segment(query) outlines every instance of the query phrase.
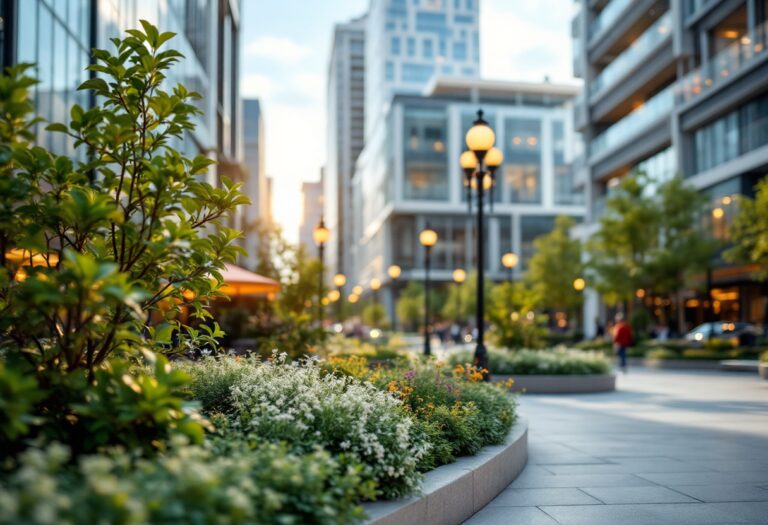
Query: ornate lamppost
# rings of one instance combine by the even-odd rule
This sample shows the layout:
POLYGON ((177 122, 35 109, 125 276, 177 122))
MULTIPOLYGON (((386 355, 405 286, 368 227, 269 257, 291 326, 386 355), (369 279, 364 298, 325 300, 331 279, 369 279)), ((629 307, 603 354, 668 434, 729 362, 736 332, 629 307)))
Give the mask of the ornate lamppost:
POLYGON ((425 300, 424 331, 424 355, 427 356, 431 355, 430 333, 430 322, 429 299, 430 279, 429 275, 430 269, 430 259, 431 249, 436 243, 438 239, 437 233, 428 227, 419 233, 419 241, 425 249, 425 300))
POLYGON ((483 111, 479 110, 477 119, 466 135, 466 143, 469 150, 461 155, 460 162, 465 174, 465 179, 470 182, 468 186, 468 198, 471 198, 471 193, 473 189, 477 198, 477 272, 478 276, 477 291, 476 323, 478 336, 474 359, 475 366, 480 369, 488 369, 488 354, 484 344, 484 273, 485 269, 484 252, 484 193, 492 187, 496 172, 503 161, 503 153, 498 148, 494 148, 495 134, 487 122, 483 118, 483 111))
POLYGON ((514 307, 514 280, 513 271, 519 262, 519 258, 516 254, 512 252, 508 252, 503 255, 501 260, 502 264, 507 270, 510 289, 509 300, 509 308, 511 311, 514 307))
POLYGON ((393 331, 397 329, 397 322, 396 324, 397 313, 395 307, 395 283, 399 278, 402 272, 401 267, 395 264, 393 264, 388 267, 387 272, 388 275, 391 280, 390 295, 391 298, 392 328, 393 331))
POLYGON ((323 318, 323 307, 322 300, 324 284, 324 249, 325 243, 330 239, 330 231, 325 225, 323 216, 321 217, 319 222, 313 232, 313 239, 318 248, 318 254, 320 263, 319 276, 318 301, 318 323, 322 328, 323 318))
POLYGON ((457 321, 460 327, 461 311, 461 291, 460 287, 466 280, 466 272, 463 268, 458 268, 453 271, 452 276, 453 280, 457 285, 457 321))

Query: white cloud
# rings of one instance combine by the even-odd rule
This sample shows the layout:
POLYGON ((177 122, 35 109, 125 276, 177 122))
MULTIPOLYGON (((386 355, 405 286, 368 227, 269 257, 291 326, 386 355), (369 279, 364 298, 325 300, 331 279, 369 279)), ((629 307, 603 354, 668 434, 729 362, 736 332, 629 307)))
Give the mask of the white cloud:
POLYGON ((302 45, 289 38, 284 37, 266 36, 262 36, 257 38, 248 44, 245 49, 246 56, 251 57, 271 60, 285 64, 294 64, 311 55, 313 49, 302 45))
POLYGON ((546 76, 559 81, 570 80, 572 76, 570 25, 572 10, 567 0, 527 0, 511 2, 507 0, 485 0, 481 9, 481 45, 482 73, 485 78, 516 80, 540 81, 546 76))
POLYGON ((267 99, 274 95, 275 91, 274 83, 271 77, 259 74, 250 73, 243 76, 240 83, 241 96, 244 98, 262 98, 267 99))

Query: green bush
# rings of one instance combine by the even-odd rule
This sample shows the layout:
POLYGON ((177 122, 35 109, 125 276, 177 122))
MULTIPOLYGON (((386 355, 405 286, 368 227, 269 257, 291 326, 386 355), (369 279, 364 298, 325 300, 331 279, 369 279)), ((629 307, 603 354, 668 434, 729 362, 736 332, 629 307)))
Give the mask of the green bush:
MULTIPOLYGON (((719 360, 728 358, 729 355, 718 350, 704 348, 702 349, 698 348, 690 348, 682 351, 682 358, 692 360, 719 360)), ((731 350, 734 347, 730 346, 731 350)))
MULTIPOLYGON (((558 349, 556 350, 522 350, 518 351, 490 350, 489 355, 490 361, 489 365, 491 374, 510 375, 571 375, 604 374, 609 372, 611 368, 609 360, 602 353, 558 349)), ((450 360, 451 364, 459 364, 471 361, 472 355, 467 352, 460 352, 451 356, 450 360)))
POLYGON ((326 452, 315 451, 299 456, 290 453, 284 445, 261 445, 250 451, 247 447, 229 447, 226 456, 215 454, 211 449, 177 443, 166 454, 134 462, 126 453, 115 451, 108 455, 84 456, 72 467, 70 451, 60 445, 52 445, 43 450, 32 449, 21 455, 12 473, 0 480, 0 524, 55 525, 65 523, 72 525, 90 525, 96 523, 119 525, 147 524, 184 525, 192 523, 229 525, 344 524, 356 522, 362 515, 362 509, 355 502, 370 492, 356 468, 342 466, 326 452))
POLYGON ((652 350, 648 350, 644 356, 648 359, 655 360, 676 359, 681 359, 681 354, 673 349, 663 348, 657 348, 652 350))
POLYGON ((572 345, 572 349, 582 350, 599 351, 608 352, 612 351, 613 345, 611 341, 600 339, 596 339, 592 340, 588 340, 579 342, 572 345))
POLYGON ((734 341, 727 339, 717 339, 716 338, 705 341, 703 347, 708 350, 715 352, 724 353, 730 350, 734 350, 734 341))
POLYGON ((768 363, 768 351, 764 352, 763 352, 760 357, 760 362, 763 363, 768 363))

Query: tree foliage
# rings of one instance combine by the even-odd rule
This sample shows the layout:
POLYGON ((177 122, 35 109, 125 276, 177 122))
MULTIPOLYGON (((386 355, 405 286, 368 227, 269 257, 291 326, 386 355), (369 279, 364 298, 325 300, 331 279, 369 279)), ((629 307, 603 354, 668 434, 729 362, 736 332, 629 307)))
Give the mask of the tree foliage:
POLYGON ((582 293, 573 289, 573 282, 578 278, 583 277, 584 268, 582 262, 581 241, 570 237, 570 231, 576 223, 573 218, 566 216, 559 216, 556 220, 555 228, 549 233, 539 237, 534 241, 535 253, 529 261, 526 279, 540 300, 540 306, 561 311, 571 312, 580 307, 582 302, 582 293))
POLYGON ((768 179, 764 179, 757 183, 755 199, 740 197, 738 202, 739 210, 730 228, 730 233, 733 245, 725 254, 726 259, 735 263, 745 263, 758 265, 761 276, 766 280, 768 277, 768 179))

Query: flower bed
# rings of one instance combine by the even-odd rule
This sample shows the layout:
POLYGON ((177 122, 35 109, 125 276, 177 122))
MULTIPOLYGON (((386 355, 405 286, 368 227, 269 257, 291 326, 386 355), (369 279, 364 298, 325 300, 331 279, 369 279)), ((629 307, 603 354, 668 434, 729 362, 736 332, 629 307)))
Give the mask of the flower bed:
MULTIPOLYGON (((558 349, 556 350, 521 350, 517 351, 499 350, 489 350, 489 368, 492 375, 591 375, 608 374, 612 368, 609 360, 601 353, 558 349)), ((470 352, 461 352, 451 356, 450 363, 460 363, 471 362, 473 357, 470 352)))

